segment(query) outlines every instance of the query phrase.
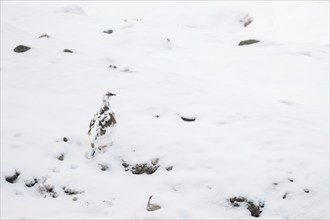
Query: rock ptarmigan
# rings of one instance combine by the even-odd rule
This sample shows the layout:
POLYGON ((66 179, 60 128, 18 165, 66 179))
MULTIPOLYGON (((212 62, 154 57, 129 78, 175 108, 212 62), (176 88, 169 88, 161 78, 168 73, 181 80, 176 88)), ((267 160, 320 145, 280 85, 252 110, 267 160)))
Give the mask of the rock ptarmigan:
POLYGON ((115 94, 108 92, 103 95, 103 104, 99 111, 97 112, 91 121, 89 126, 88 135, 89 136, 92 150, 90 155, 89 158, 95 157, 94 156, 96 149, 102 150, 106 147, 110 146, 112 144, 111 137, 114 131, 117 122, 115 116, 114 112, 111 109, 110 104, 110 100, 112 96, 115 96, 115 94))

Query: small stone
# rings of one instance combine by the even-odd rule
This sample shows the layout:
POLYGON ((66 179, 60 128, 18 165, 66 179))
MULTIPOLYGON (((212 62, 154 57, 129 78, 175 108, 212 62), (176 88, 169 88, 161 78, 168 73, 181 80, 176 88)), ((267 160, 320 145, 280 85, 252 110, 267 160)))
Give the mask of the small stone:
POLYGON ((157 118, 161 117, 159 115, 155 115, 156 119, 157 118))
POLYGON ((305 194, 306 193, 309 193, 310 192, 309 189, 304 189, 305 194))
POLYGON ((117 69, 117 66, 113 65, 110 65, 109 68, 112 69, 117 69))
POLYGON ((171 171, 173 168, 173 166, 169 166, 165 168, 167 171, 171 171))
POLYGON ((128 168, 129 166, 129 164, 124 161, 123 160, 122 165, 124 168, 128 168))
POLYGON ((151 163, 153 165, 157 165, 159 161, 159 158, 156 158, 152 160, 151 163))
POLYGON ((73 53, 73 51, 68 49, 64 49, 63 52, 68 53, 73 53))
POLYGON ((104 164, 99 164, 100 168, 101 166, 101 171, 105 171, 108 170, 109 166, 108 168, 108 165, 104 164))
POLYGON ((239 46, 248 45, 254 44, 260 42, 259 40, 249 39, 251 40, 246 40, 242 41, 238 44, 239 46))
POLYGON ((79 199, 77 197, 73 197, 72 199, 73 201, 77 201, 79 199))
POLYGON ((182 117, 181 115, 182 120, 188 122, 192 122, 196 120, 196 118, 192 118, 182 117))
POLYGON ((41 35, 37 38, 49 38, 51 37, 47 34, 42 34, 44 35, 41 35))
POLYGON ((68 138, 67 137, 63 137, 63 141, 66 142, 68 142, 68 138))
POLYGON ((8 176, 4 179, 8 182, 11 183, 15 183, 16 182, 18 177, 20 174, 20 173, 16 171, 14 172, 16 173, 11 176, 8 176))
POLYGON ((247 201, 247 199, 243 197, 232 197, 234 198, 230 198, 229 201, 232 203, 239 202, 243 202, 247 201))
POLYGON ((62 161, 64 160, 64 154, 62 154, 56 158, 59 160, 62 161))
POLYGON ((292 179, 287 179, 291 182, 294 182, 294 180, 292 179))
POLYGON ((109 30, 104 30, 103 33, 110 34, 114 33, 113 32, 113 30, 111 29, 107 29, 109 30))
POLYGON ((30 47, 23 45, 18 45, 18 46, 14 48, 14 52, 19 53, 25 52, 31 49, 30 47))
POLYGON ((282 197, 282 199, 286 199, 288 194, 289 193, 285 193, 282 197))
POLYGON ((24 184, 28 187, 33 187, 37 182, 38 184, 38 180, 36 179, 33 180, 24 182, 26 183, 24 184))
POLYGON ((253 202, 249 200, 244 197, 232 197, 234 198, 230 198, 229 200, 233 206, 234 207, 238 207, 242 204, 239 203, 244 203, 246 204, 246 208, 250 211, 251 215, 251 216, 255 217, 259 217, 262 212, 262 208, 264 207, 264 202, 259 202, 259 204, 257 205, 253 202))
POLYGON ((83 191, 80 191, 64 187, 61 188, 63 189, 65 194, 70 195, 74 195, 83 193, 83 191))

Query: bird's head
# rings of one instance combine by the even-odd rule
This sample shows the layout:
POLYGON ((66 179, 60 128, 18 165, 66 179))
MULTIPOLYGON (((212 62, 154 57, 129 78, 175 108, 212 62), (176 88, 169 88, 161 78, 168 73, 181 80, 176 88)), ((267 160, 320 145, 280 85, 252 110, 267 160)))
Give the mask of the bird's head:
POLYGON ((114 96, 115 96, 117 95, 110 92, 106 92, 103 96, 103 105, 109 107, 110 103, 110 98, 114 96))

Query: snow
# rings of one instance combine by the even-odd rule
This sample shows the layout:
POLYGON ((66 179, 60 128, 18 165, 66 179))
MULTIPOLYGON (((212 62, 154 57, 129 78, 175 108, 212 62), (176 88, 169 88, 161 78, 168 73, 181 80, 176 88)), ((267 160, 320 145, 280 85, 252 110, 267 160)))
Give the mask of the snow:
POLYGON ((241 196, 256 203, 264 201, 265 205, 259 219, 329 219, 329 2, 145 2, 33 1, 27 2, 1 1, 1 219, 40 218, 69 219, 171 219, 215 218, 228 219, 255 219, 245 207, 232 207, 228 199, 241 196), (111 148, 89 160, 85 156, 91 149, 87 133, 90 120, 102 105, 102 96, 107 90, 118 95, 111 100, 118 124, 111 148), (154 174, 134 175, 122 167, 122 159, 131 164, 148 163, 159 157, 159 168, 154 174), (146 211, 148 199, 153 194, 152 204, 160 205, 161 209, 151 212, 146 211), (19 44, 30 46, 30 50, 24 53, 16 53, 12 50, 19 44), (239 41, 256 38, 260 43, 238 47, 239 41), (52 186, 57 194, 56 198, 39 190, 46 186, 52 186), (246 27, 239 21, 247 15, 254 19, 252 23, 246 27), (21 173, 14 184, 5 180, 16 172, 21 173), (67 195, 62 188, 82 192, 76 195, 67 195), (25 182, 40 179, 34 187, 26 187, 25 182), (197 118, 192 122, 183 121, 180 117, 197 118), (103 172, 100 165, 106 165, 110 168, 103 172), (109 29, 114 30, 111 35, 102 32, 109 29), (37 38, 46 33, 51 38, 37 38), (63 49, 70 49, 74 53, 64 53, 63 49), (116 65, 118 69, 110 69, 108 65, 116 65), (173 170, 167 171, 167 166, 173 166, 173 170), (57 158, 63 154, 63 162, 57 158))

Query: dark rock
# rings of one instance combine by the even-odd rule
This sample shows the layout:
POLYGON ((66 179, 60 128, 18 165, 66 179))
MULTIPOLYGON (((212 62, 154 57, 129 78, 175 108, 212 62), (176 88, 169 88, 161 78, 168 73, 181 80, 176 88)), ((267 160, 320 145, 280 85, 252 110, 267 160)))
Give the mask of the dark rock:
POLYGON ((129 164, 124 161, 123 160, 122 165, 124 168, 128 168, 129 166, 129 164))
POLYGON ((308 189, 304 189, 305 194, 306 193, 309 193, 311 191, 308 189))
POLYGON ((113 65, 110 65, 109 68, 112 69, 117 69, 117 66, 113 65))
POLYGON ((41 35, 37 38, 49 38, 51 37, 47 34, 42 34, 44 35, 41 35))
POLYGON ((245 202, 248 200, 246 198, 242 197, 232 197, 234 198, 230 198, 229 200, 231 203, 238 202, 245 202))
POLYGON ((288 194, 289 193, 285 193, 282 197, 282 199, 286 199, 288 194))
POLYGON ((260 208, 262 208, 258 205, 255 205, 253 202, 249 201, 246 203, 248 204, 247 209, 250 211, 251 215, 251 216, 255 217, 259 217, 262 211, 260 208))
POLYGON ((67 137, 63 137, 63 141, 66 142, 68 142, 68 138, 67 137))
POLYGON ((73 51, 68 49, 64 49, 63 52, 68 53, 73 53, 73 51))
POLYGON ((105 171, 108 170, 109 166, 108 168, 108 165, 104 164, 99 164, 100 168, 101 166, 101 171, 105 171))
POLYGON ((114 33, 113 32, 113 30, 111 29, 107 29, 109 30, 104 30, 103 33, 110 34, 114 33))
POLYGON ((14 52, 19 53, 25 52, 31 49, 30 47, 23 45, 18 45, 18 46, 14 48, 14 52))
POLYGON ((287 179, 291 182, 294 182, 294 180, 292 179, 287 179))
POLYGON ((64 154, 62 153, 61 155, 57 157, 58 160, 63 161, 64 159, 64 154))
POLYGON ((130 170, 133 174, 140 175, 144 173, 148 174, 148 175, 152 174, 157 171, 157 170, 159 167, 159 165, 155 165, 144 163, 136 164, 132 166, 133 165, 128 164, 125 162, 123 162, 122 165, 125 169, 125 171, 129 171, 130 170))
POLYGON ((242 205, 240 204, 245 204, 246 208, 250 211, 251 215, 251 216, 255 217, 259 217, 262 212, 262 208, 264 208, 264 204, 263 202, 259 202, 259 204, 257 205, 253 202, 244 197, 234 197, 229 199, 230 203, 234 206, 232 207, 239 207, 242 205))
POLYGON ((192 122, 196 120, 196 118, 192 118, 182 117, 181 115, 181 117, 183 121, 192 122))
POLYGON ((259 40, 249 39, 251 40, 246 40, 242 41, 238 44, 239 46, 248 45, 254 44, 260 42, 259 40))
POLYGON ((10 183, 15 183, 16 182, 18 177, 20 174, 19 172, 15 171, 15 174, 14 174, 10 176, 5 177, 5 180, 10 183))
POLYGON ((167 171, 171 171, 173 168, 173 166, 170 166, 166 167, 166 169, 167 171))
POLYGON ((38 180, 36 178, 32 180, 30 180, 25 182, 25 185, 28 187, 33 187, 37 182, 38 184, 38 180))
POLYGON ((42 184, 44 183, 40 184, 38 187, 38 190, 40 193, 45 195, 45 198, 48 193, 51 197, 55 198, 59 197, 58 196, 57 192, 54 191, 54 186, 46 184, 42 184))
POLYGON ((142 163, 144 164, 137 164, 131 168, 132 173, 135 174, 139 175, 145 173, 145 172, 148 168, 148 167, 147 163, 142 163))
POLYGON ((156 119, 157 118, 161 117, 159 115, 155 115, 156 119))
POLYGON ((64 187, 61 188, 63 189, 65 194, 70 195, 75 195, 83 193, 83 191, 80 191, 64 187))

